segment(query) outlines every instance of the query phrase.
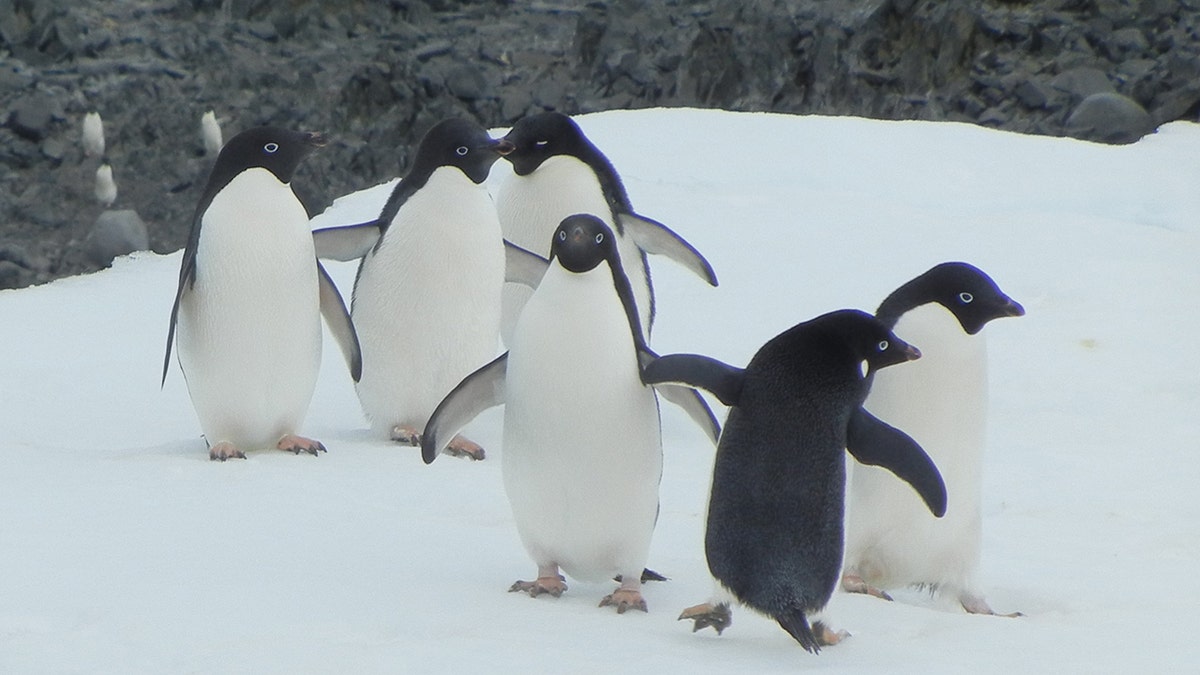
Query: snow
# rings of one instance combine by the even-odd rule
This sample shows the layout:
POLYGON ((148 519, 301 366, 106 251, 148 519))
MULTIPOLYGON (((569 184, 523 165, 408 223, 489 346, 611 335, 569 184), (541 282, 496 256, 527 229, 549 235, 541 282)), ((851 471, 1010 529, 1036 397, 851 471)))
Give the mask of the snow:
MULTIPOLYGON (((763 342, 792 324, 841 306, 873 309, 886 292, 938 262, 957 258, 979 265, 1028 310, 1027 317, 990 323, 991 411, 984 491, 983 590, 997 612, 1024 611, 1018 619, 967 616, 950 601, 902 590, 894 603, 837 593, 826 618, 854 636, 816 656, 808 655, 771 621, 740 608, 726 634, 692 633, 677 612, 708 598, 711 588, 702 553, 703 515, 714 449, 679 411, 664 407, 665 469, 650 565, 672 580, 645 588, 650 612, 619 615, 595 606, 611 585, 576 583, 558 600, 505 593, 510 582, 535 572, 518 540, 499 477, 501 412, 489 411, 468 429, 490 452, 482 464, 444 457, 426 468, 417 451, 370 439, 340 353, 329 339, 305 431, 331 448, 319 458, 264 451, 244 461, 210 462, 177 365, 159 390, 162 353, 180 256, 136 255, 102 273, 1 293, 0 297, 0 672, 792 672, 798 670, 875 673, 1161 672, 1191 668, 1200 656, 1194 579, 1200 560, 1199 377, 1190 352, 1200 325, 1193 295, 1200 287, 1200 126, 1175 122, 1130 147, 1002 133, 966 125, 680 110, 601 112, 578 121, 620 170, 637 210, 672 226, 708 257, 722 281, 714 290, 666 260, 653 260, 660 310, 652 346, 661 353, 691 350, 742 365, 763 342)), ((385 186, 338 201, 324 224, 367 221, 388 193, 385 186)), ((355 265, 329 265, 347 297, 355 265)))

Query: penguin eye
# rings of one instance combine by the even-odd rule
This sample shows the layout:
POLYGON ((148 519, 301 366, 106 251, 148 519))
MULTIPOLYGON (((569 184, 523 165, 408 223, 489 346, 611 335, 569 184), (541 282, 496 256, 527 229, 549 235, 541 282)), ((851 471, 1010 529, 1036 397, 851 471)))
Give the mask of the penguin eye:
POLYGON ((960 301, 964 304, 968 304, 972 302, 974 298, 972 294, 968 292, 961 292, 958 297, 960 301))
POLYGON ((602 233, 598 233, 595 237, 595 243, 598 244, 602 243, 604 239, 604 234, 602 233))
POLYGON ((561 241, 565 241, 567 237, 565 230, 559 230, 558 235, 558 239, 561 241))
POLYGON ((535 142, 535 146, 540 148, 545 146, 548 145, 548 140, 539 140, 535 142))
POLYGON ((879 352, 883 352, 887 350, 890 346, 888 340, 882 340, 877 344, 877 348, 879 352))
POLYGON ((272 154, 276 152, 279 148, 278 144, 274 142, 269 142, 262 147, 266 153, 272 154))
POLYGON ((468 146, 459 146, 455 151, 458 156, 464 156, 468 154, 469 150, 468 146))

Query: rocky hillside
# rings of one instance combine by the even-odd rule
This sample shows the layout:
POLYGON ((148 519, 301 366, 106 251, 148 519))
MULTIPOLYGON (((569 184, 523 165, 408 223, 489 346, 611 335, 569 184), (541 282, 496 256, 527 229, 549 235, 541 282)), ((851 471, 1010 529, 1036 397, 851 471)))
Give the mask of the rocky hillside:
POLYGON ((121 248, 149 247, 162 253, 181 247, 211 159, 200 138, 200 116, 214 110, 226 137, 248 127, 266 123, 325 132, 333 142, 304 163, 294 185, 317 210, 335 197, 403 173, 411 147, 429 125, 447 115, 471 116, 488 126, 504 126, 532 111, 556 109, 569 113, 654 106, 696 106, 746 110, 963 121, 1022 132, 1129 143, 1165 121, 1196 118, 1200 94, 1200 0, 1048 0, 1041 2, 938 0, 700 0, 489 1, 143 0, 79 3, 56 0, 0 0, 0 288, 23 286, 102 266, 121 248), (84 116, 95 110, 104 118, 104 154, 87 156, 81 141, 84 116), (110 206, 95 197, 96 172, 104 162, 111 166, 118 194, 110 206))

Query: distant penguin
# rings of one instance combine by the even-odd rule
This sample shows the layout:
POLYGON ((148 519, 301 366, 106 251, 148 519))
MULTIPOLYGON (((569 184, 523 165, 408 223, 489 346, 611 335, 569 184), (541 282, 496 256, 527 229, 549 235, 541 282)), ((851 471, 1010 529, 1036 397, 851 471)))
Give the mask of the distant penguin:
MULTIPOLYGON (((800 323, 764 344, 743 370, 700 355, 667 355, 646 366, 645 382, 680 382, 707 389, 731 407, 717 448, 708 510, 705 549, 709 567, 723 594, 773 618, 808 651, 817 652, 822 644, 833 644, 839 637, 819 622, 810 627, 808 616, 823 609, 835 589, 842 560, 846 448, 862 462, 884 466, 912 485, 936 516, 945 512, 946 492, 936 467, 912 439, 868 414, 862 407, 869 386, 865 374, 920 356, 918 351, 899 339, 872 316, 856 310, 840 310, 800 323)), ((694 620, 696 629, 711 625, 719 632, 731 622, 728 602, 715 600, 686 610, 680 618, 694 620)))
MULTIPOLYGON (((635 301, 612 230, 595 215, 577 215, 566 218, 552 235, 551 264, 517 322, 508 352, 469 376, 440 403, 423 434, 423 458, 432 463, 448 439, 481 410, 505 403, 502 469, 505 487, 522 542, 537 566, 537 579, 513 583, 510 591, 558 597, 567 588, 559 570, 577 579, 597 582, 620 575, 620 587, 600 602, 622 613, 629 609, 647 609, 639 587, 657 515, 662 456, 659 411, 654 389, 643 384, 640 364, 655 357, 644 345, 635 301)), ((710 436, 715 439, 719 429, 709 410, 710 436)))
POLYGON ((311 455, 326 450, 320 442, 296 435, 306 413, 314 389, 321 358, 321 314, 325 316, 348 359, 354 378, 362 366, 352 325, 341 298, 316 259, 306 211, 289 184, 300 161, 323 142, 321 136, 262 126, 236 135, 219 154, 195 212, 183 259, 169 327, 163 369, 164 383, 169 366, 173 339, 178 332, 179 362, 213 460, 245 457, 245 451, 271 447, 311 455))
MULTIPOLYGON (((655 314, 654 299, 646 253, 668 255, 714 286, 718 283, 711 266, 693 247, 665 226, 635 213, 619 176, 611 163, 569 116, 556 112, 547 112, 520 119, 505 137, 515 148, 505 157, 512 165, 513 173, 506 176, 497 189, 497 207, 505 238, 514 244, 544 257, 548 255, 550 236, 566 216, 584 213, 597 215, 615 232, 621 257, 639 309, 639 320, 648 339, 655 314)), ((505 288, 502 333, 506 344, 520 310, 529 297, 531 290, 510 284, 505 288)))
MULTIPOLYGON (((366 224, 320 230, 314 233, 319 255, 347 259, 362 257, 353 292, 352 315, 362 347, 365 369, 357 387, 358 397, 375 433, 403 443, 420 445, 420 432, 440 400, 462 379, 497 355, 500 319, 500 296, 505 277, 505 249, 494 202, 483 184, 495 160, 512 149, 510 142, 493 139, 474 122, 450 118, 435 125, 422 138, 409 173, 395 186, 378 219, 366 224)), ((460 436, 449 443, 449 453, 483 460, 483 448, 460 436)))
POLYGON ((82 137, 81 141, 85 157, 103 157, 105 153, 105 139, 102 118, 98 112, 90 112, 85 115, 82 125, 82 137))
POLYGON ((946 518, 933 519, 914 497, 877 469, 851 463, 848 502, 846 562, 843 579, 844 589, 890 599, 882 590, 919 583, 953 595, 971 613, 994 614, 977 588, 975 578, 980 560, 981 532, 981 489, 987 406, 986 345, 981 330, 992 319, 1024 315, 1024 309, 1001 291, 985 273, 966 263, 942 263, 898 288, 880 305, 876 316, 899 335, 922 346, 923 358, 911 366, 877 374, 865 406, 871 413, 911 435, 929 453, 941 471, 950 491, 946 518))
POLYGON ((105 162, 98 167, 95 176, 94 195, 98 203, 106 207, 110 206, 115 202, 118 193, 116 184, 113 175, 112 167, 105 162))
POLYGON ((215 156, 219 153, 223 145, 222 131, 216 118, 214 111, 210 110, 202 115, 200 127, 201 127, 201 137, 206 155, 215 156))

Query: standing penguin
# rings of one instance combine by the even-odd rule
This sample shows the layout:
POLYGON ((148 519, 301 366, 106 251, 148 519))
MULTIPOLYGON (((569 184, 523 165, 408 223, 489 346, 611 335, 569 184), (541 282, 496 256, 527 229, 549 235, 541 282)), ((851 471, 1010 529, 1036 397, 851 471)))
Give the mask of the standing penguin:
MULTIPOLYGON (((505 487, 522 542, 537 566, 537 579, 513 583, 511 590, 558 597, 567 588, 559 569, 578 580, 601 581, 620 574, 621 586, 599 603, 623 613, 630 608, 647 609, 639 587, 657 515, 662 456, 658 403, 653 389, 643 384, 640 362, 654 358, 643 341, 637 308, 611 229, 595 216, 577 215, 566 218, 553 234, 550 266, 517 322, 508 352, 461 382, 438 407, 425 430, 422 444, 424 461, 432 463, 449 437, 485 408, 505 403, 502 468, 505 487)), ((709 435, 715 440, 719 429, 709 410, 709 435)))
MULTIPOLYGON (((514 169, 497 188, 497 207, 505 238, 514 244, 544 257, 550 255, 547 243, 562 220, 572 214, 586 213, 598 216, 615 232, 619 251, 639 310, 639 318, 645 337, 649 336, 655 312, 654 299, 646 253, 668 255, 715 287, 718 281, 709 263, 689 244, 665 226, 635 213, 619 176, 609 161, 571 118, 559 112, 546 112, 523 118, 515 124, 505 137, 515 148, 506 157, 514 169)), ((502 335, 507 344, 518 314, 531 293, 529 289, 509 284, 504 290, 502 335)))
MULTIPOLYGON (((319 256, 346 260, 362 257, 354 287, 351 313, 360 339, 366 367, 356 389, 361 403, 375 433, 409 445, 420 445, 420 432, 444 394, 470 373, 495 357, 498 343, 501 289, 505 279, 505 249, 495 207, 484 183, 495 160, 513 148, 508 141, 493 139, 473 121, 447 118, 432 127, 421 140, 410 172, 395 186, 378 219, 366 224, 319 230, 313 233, 319 256)), ((483 448, 459 436, 449 443, 450 453, 483 460, 483 448)))
POLYGON ((911 367, 877 374, 865 406, 871 413, 910 434, 932 456, 950 488, 946 518, 932 519, 915 499, 876 468, 851 464, 848 497, 846 563, 842 583, 845 590, 891 599, 882 589, 913 584, 926 585, 954 595, 969 613, 994 614, 975 585, 981 547, 981 489, 987 401, 986 344, 980 330, 992 319, 1024 315, 1023 308, 1002 292, 985 273, 967 263, 942 263, 901 286, 884 300, 875 315, 886 325, 922 347, 924 357, 911 367))
MULTIPOLYGON (((869 372, 919 357, 919 351, 899 339, 872 316, 856 310, 840 310, 800 323, 764 344, 743 370, 700 355, 667 355, 646 366, 646 383, 679 382, 707 389, 731 408, 717 449, 708 511, 705 548, 709 569, 726 594, 771 617, 810 653, 837 640, 820 622, 810 628, 807 616, 825 607, 837 583, 842 559, 846 448, 863 463, 882 465, 913 486, 936 516, 945 513, 946 492, 936 467, 912 439, 861 409, 869 386, 862 366, 869 372)), ((731 622, 728 601, 717 600, 685 610, 681 618, 694 619, 696 629, 711 625, 720 632, 731 622)))
POLYGON ((238 134, 220 151, 195 213, 183 259, 169 327, 162 375, 165 383, 174 338, 178 330, 179 359, 212 459, 244 458, 247 450, 270 447, 313 454, 326 450, 320 442, 296 435, 313 394, 321 356, 321 315, 325 315, 349 362, 352 375, 357 378, 361 363, 353 327, 334 285, 316 260, 306 211, 289 184, 301 160, 324 141, 319 135, 261 126, 238 134))

